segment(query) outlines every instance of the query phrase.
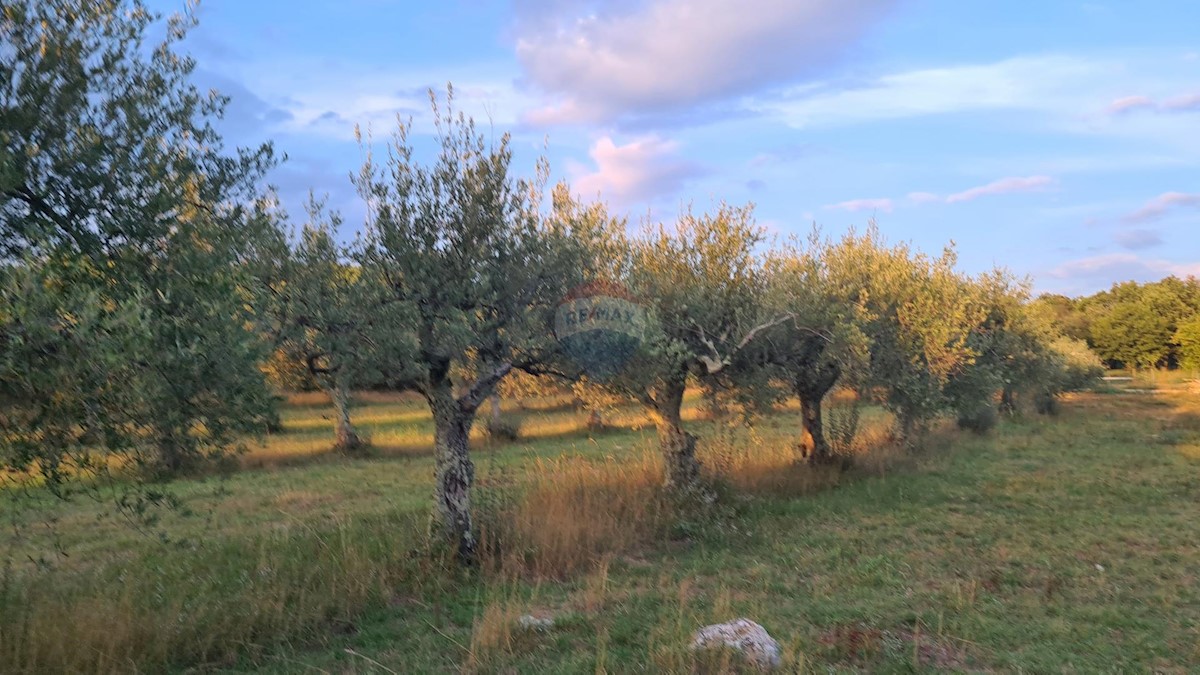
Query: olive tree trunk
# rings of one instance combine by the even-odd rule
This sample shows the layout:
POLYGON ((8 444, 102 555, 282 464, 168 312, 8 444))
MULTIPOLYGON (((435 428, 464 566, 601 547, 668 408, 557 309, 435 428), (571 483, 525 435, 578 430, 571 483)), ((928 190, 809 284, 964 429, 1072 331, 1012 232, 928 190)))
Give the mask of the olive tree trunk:
POLYGON ((474 477, 474 466, 469 454, 469 433, 474 420, 475 410, 462 406, 453 395, 448 382, 431 392, 430 400, 435 426, 435 506, 444 536, 456 546, 459 558, 465 562, 473 561, 476 553, 476 543, 471 512, 470 493, 474 477))
POLYGON ((489 398, 490 406, 490 417, 493 428, 498 428, 498 427, 502 420, 501 400, 499 394, 494 394, 489 398))
POLYGON ((335 411, 335 450, 346 453, 351 453, 361 450, 364 444, 351 422, 350 409, 351 392, 341 383, 334 383, 327 389, 335 411))
POLYGON ((828 464, 833 463, 834 459, 823 429, 822 396, 806 396, 801 393, 800 397, 802 431, 802 445, 807 460, 813 464, 828 464))
POLYGON ((655 407, 657 432, 665 470, 665 484, 668 489, 679 491, 689 491, 698 486, 700 477, 700 464, 695 455, 696 438, 682 428, 681 410, 686 381, 686 375, 682 378, 672 378, 662 385, 659 389, 655 407))
POLYGON ((1007 384, 1002 388, 1000 408, 1001 412, 1011 415, 1016 413, 1016 401, 1014 389, 1011 385, 1007 384))
POLYGON ((810 464, 832 464, 836 461, 824 433, 822 403, 826 395, 831 391, 841 375, 840 368, 835 365, 826 363, 809 369, 794 381, 793 388, 800 402, 802 433, 801 446, 810 464))

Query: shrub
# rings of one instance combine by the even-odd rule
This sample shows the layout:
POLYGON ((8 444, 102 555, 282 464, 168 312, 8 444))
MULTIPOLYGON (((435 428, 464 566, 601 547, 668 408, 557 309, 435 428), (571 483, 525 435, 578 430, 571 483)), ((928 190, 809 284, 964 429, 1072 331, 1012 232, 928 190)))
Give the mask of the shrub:
POLYGON ((520 439, 520 420, 514 418, 504 417, 495 418, 489 417, 485 423, 485 430, 489 438, 498 441, 514 441, 520 439))
POLYGON ((1034 404, 1036 412, 1043 415, 1057 415, 1059 411, 1059 406, 1058 397, 1055 393, 1043 391, 1038 393, 1034 398, 1034 404))
POLYGON ((855 451, 855 443, 858 435, 861 417, 861 408, 857 396, 845 402, 835 402, 831 396, 827 410, 825 427, 827 441, 833 454, 845 457, 852 456, 855 451))
POLYGON ((960 411, 957 421, 957 425, 960 429, 968 430, 981 435, 986 433, 995 427, 999 420, 999 414, 995 405, 989 402, 976 405, 966 410, 960 411))

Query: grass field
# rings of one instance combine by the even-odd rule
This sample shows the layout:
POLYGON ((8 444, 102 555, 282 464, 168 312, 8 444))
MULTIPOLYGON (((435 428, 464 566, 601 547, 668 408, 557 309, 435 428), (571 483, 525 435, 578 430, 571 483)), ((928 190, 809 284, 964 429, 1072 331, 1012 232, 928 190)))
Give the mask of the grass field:
POLYGON ((65 502, 31 494, 5 501, 13 523, 4 536, 9 562, 0 585, 0 671, 513 672, 689 672, 735 668, 730 659, 700 662, 686 648, 689 634, 702 625, 746 615, 764 625, 784 646, 788 671, 1194 672, 1200 668, 1200 397, 1174 382, 1157 381, 1151 394, 1142 382, 1114 383, 1067 401, 1060 417, 1010 419, 984 438, 939 428, 917 454, 887 446, 882 412, 866 415, 858 468, 842 475, 793 465, 796 415, 784 409, 748 430, 719 427, 689 408, 706 464, 726 476, 717 504, 687 516, 659 493, 651 436, 631 409, 613 417, 622 427, 590 438, 576 412, 546 400, 539 409, 506 411, 523 419, 523 440, 504 445, 476 438, 479 516, 487 549, 482 570, 458 570, 426 536, 433 467, 428 418, 417 401, 367 394, 355 417, 370 434, 378 455, 365 460, 329 456, 332 416, 318 397, 297 397, 285 410, 285 432, 243 456, 240 471, 172 484, 183 505, 143 531, 131 528, 104 499, 65 502), (524 613, 555 617, 549 632, 522 632, 515 619, 524 613))

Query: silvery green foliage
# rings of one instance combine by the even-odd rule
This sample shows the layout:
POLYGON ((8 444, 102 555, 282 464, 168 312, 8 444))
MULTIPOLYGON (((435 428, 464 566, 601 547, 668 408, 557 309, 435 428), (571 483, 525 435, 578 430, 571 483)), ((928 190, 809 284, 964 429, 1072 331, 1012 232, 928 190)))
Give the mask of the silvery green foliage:
MULTIPOLYGON (((791 319, 772 327, 747 354, 748 366, 759 371, 759 389, 776 392, 776 399, 794 395, 800 400, 802 435, 800 446, 810 462, 832 462, 834 448, 824 429, 823 401, 836 385, 853 387, 862 381, 867 371, 870 343, 864 331, 865 318, 862 304, 854 298, 844 297, 830 271, 828 255, 832 245, 815 231, 804 246, 791 241, 774 247, 767 257, 768 290, 767 303, 779 314, 787 314, 791 319)), ((848 446, 853 434, 851 426, 839 427, 839 447, 848 446), (850 439, 841 432, 849 430, 850 439)))
POLYGON ((473 557, 475 544, 469 497, 475 471, 468 452, 468 434, 479 406, 514 368, 536 373, 552 368, 560 356, 552 328, 554 308, 567 291, 588 278, 593 267, 595 232, 557 193, 550 218, 541 213, 547 169, 541 162, 533 179, 516 178, 511 169, 512 151, 507 133, 490 141, 466 115, 454 113, 452 88, 443 104, 430 92, 439 153, 430 162, 421 162, 412 143, 412 123, 401 123, 381 159, 368 147, 368 156, 356 184, 370 211, 365 236, 353 257, 365 274, 384 287, 387 301, 399 305, 408 322, 395 328, 412 347, 412 359, 397 364, 384 375, 391 386, 419 392, 428 401, 435 420, 436 470, 435 506, 443 528, 464 558, 473 557))
POLYGON ((267 305, 275 327, 276 342, 287 355, 303 364, 306 371, 330 396, 335 408, 336 447, 343 451, 355 451, 365 444, 350 422, 351 390, 387 384, 388 374, 407 365, 414 351, 405 304, 392 301, 382 280, 364 272, 361 267, 352 264, 338 238, 342 220, 339 213, 326 211, 324 202, 311 197, 307 206, 308 219, 290 245, 282 248, 279 266, 267 279, 270 296, 267 305))
POLYGON ((253 327, 253 303, 257 290, 249 265, 270 228, 271 207, 262 195, 261 178, 274 161, 270 146, 226 151, 212 123, 224 109, 226 98, 199 91, 188 82, 195 63, 175 50, 192 21, 185 17, 169 20, 162 44, 148 45, 146 35, 157 31, 158 21, 139 1, 17 0, 4 3, 0 17, 0 255, 9 271, 5 276, 0 394, 15 402, 3 421, 0 443, 4 466, 27 464, 30 456, 97 461, 86 453, 123 452, 157 471, 174 471, 226 450, 263 425, 272 402, 256 366, 264 352, 253 327))
POLYGON ((975 355, 967 339, 982 319, 983 311, 972 299, 962 276, 955 269, 956 257, 951 247, 935 258, 911 250, 907 245, 888 245, 873 226, 861 235, 853 231, 830 245, 824 255, 835 297, 860 307, 862 331, 870 343, 870 363, 863 384, 866 390, 878 392, 884 406, 896 415, 899 434, 907 439, 952 405, 943 388, 950 377, 966 368, 975 355))
POLYGON ((682 428, 681 414, 682 398, 690 380, 735 390, 747 383, 739 355, 769 328, 787 317, 770 315, 763 303, 765 284, 762 259, 755 250, 763 240, 763 232, 754 222, 752 208, 721 205, 711 213, 684 212, 673 226, 648 224, 640 236, 629 243, 631 265, 621 281, 647 310, 646 328, 639 350, 620 374, 603 382, 606 386, 636 399, 645 405, 656 423, 667 472, 666 485, 687 491, 697 484, 700 466, 694 455, 696 438, 682 428))

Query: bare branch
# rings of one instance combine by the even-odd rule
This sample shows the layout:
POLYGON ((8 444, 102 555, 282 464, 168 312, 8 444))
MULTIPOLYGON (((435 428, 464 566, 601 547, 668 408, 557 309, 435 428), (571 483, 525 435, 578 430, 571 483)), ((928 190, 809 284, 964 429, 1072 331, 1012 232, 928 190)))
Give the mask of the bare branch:
POLYGON ((513 368, 513 364, 507 361, 502 363, 489 373, 479 377, 465 394, 457 400, 461 409, 466 412, 471 412, 478 408, 487 396, 491 394, 493 389, 513 368))
POLYGON ((734 348, 726 354, 722 355, 715 343, 705 335, 702 327, 696 325, 700 340, 709 350, 712 355, 698 355, 698 359, 703 366, 707 375, 713 375, 719 372, 731 363, 734 356, 751 342, 757 335, 763 331, 795 318, 794 313, 788 313, 776 317, 749 330, 734 348))

